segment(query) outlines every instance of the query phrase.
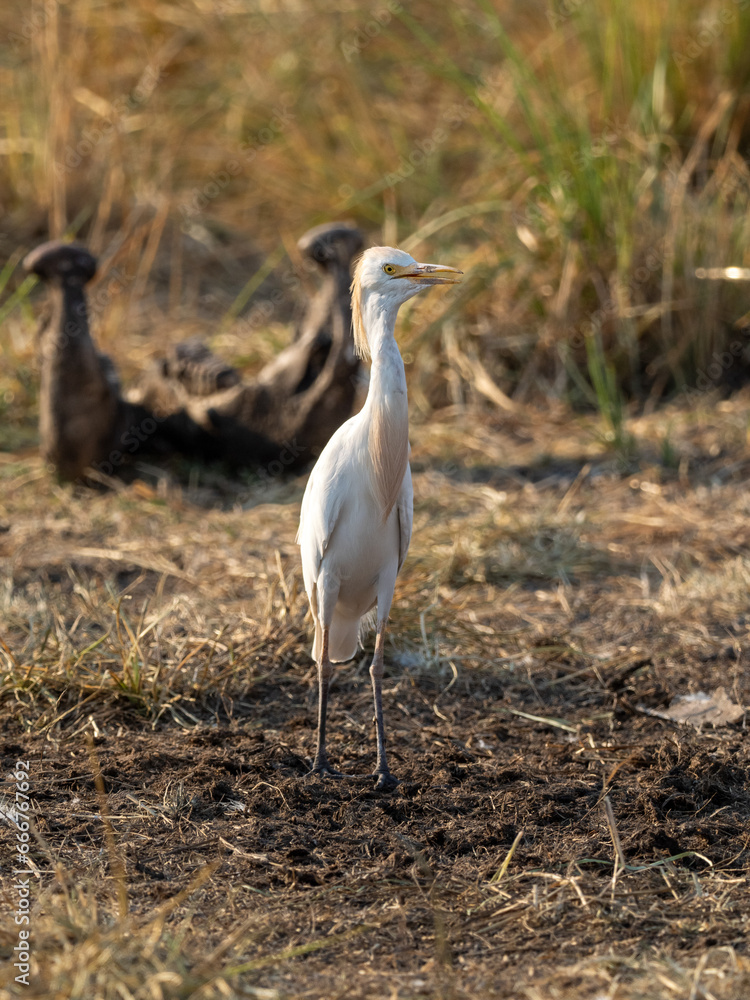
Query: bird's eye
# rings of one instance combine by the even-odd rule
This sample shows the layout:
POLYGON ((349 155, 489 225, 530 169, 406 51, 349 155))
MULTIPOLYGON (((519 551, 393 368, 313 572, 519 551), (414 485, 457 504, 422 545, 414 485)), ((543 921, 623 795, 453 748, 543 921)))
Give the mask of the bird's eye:
POLYGON ((395 266, 391 264, 385 264, 383 267, 384 272, 390 275, 394 274, 396 270, 395 266))

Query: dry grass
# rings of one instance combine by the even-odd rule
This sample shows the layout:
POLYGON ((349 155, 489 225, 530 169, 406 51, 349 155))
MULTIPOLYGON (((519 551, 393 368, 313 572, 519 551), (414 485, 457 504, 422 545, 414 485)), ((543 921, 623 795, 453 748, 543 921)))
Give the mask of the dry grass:
MULTIPOLYGON (((628 472, 605 450, 594 420, 577 425, 519 415, 503 430, 461 415, 414 428, 415 538, 394 605, 387 698, 392 744, 405 785, 386 810, 360 783, 342 789, 299 780, 312 740, 314 684, 294 535, 303 480, 272 484, 261 498, 213 473, 189 487, 163 473, 156 489, 143 480, 109 493, 53 486, 35 457, 2 465, 4 491, 2 696, 9 725, 5 757, 23 747, 35 763, 37 826, 33 987, 5 985, 6 996, 501 997, 554 998, 739 998, 745 993, 746 846, 714 799, 724 785, 707 785, 702 795, 703 835, 680 833, 671 816, 632 826, 634 797, 645 782, 664 783, 683 757, 704 784, 716 762, 739 763, 736 732, 693 735, 638 714, 638 706, 662 707, 672 694, 724 684, 733 700, 746 705, 747 447, 742 439, 750 407, 742 397, 701 411, 674 411, 631 423, 643 460, 628 472), (543 804, 551 794, 548 755, 560 762, 559 811, 582 778, 592 796, 582 814, 559 823, 543 804), (657 461, 668 426, 677 469, 657 461), (496 808, 498 825, 476 828, 496 808), (403 756, 414 740, 421 754, 403 756)), ((364 658, 338 671, 333 747, 366 773, 368 698, 364 658)))
POLYGON ((4 219, 0 250, 10 261, 0 280, 3 347, 10 364, 0 379, 6 441, 12 447, 30 439, 26 416, 34 405, 33 352, 27 336, 29 290, 18 273, 19 252, 47 235, 79 234, 102 259, 96 307, 98 337, 129 379, 169 338, 202 331, 229 358, 251 368, 276 347, 304 283, 293 242, 307 227, 324 219, 353 215, 375 242, 400 243, 415 253, 461 264, 468 274, 463 291, 423 300, 405 315, 404 345, 414 364, 414 398, 421 410, 470 399, 554 400, 607 413, 619 427, 621 398, 654 402, 676 391, 741 379, 746 341, 732 326, 746 311, 744 283, 700 281, 696 269, 746 264, 748 201, 744 43, 749 12, 698 3, 618 5, 591 2, 547 6, 470 0, 438 11, 420 0, 409 5, 268 4, 255 11, 240 3, 106 4, 8 3, 0 15, 3 104, 0 164, 4 219), (739 350, 716 378, 705 371, 735 341, 739 350), (280 302, 256 286, 269 270, 285 294, 280 302), (615 386, 597 378, 609 365, 615 386), (121 330, 140 335, 125 345, 121 330))

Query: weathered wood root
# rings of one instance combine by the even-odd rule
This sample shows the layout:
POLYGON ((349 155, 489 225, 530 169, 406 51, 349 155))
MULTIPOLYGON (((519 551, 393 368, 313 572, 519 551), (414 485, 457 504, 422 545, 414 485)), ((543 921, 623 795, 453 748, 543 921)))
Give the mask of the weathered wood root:
POLYGON ((182 413, 216 440, 216 456, 237 467, 280 460, 289 470, 309 463, 320 451, 337 427, 351 414, 356 392, 359 359, 355 356, 351 334, 350 267, 352 259, 362 248, 362 235, 352 226, 328 223, 308 232, 298 243, 301 252, 317 262, 323 273, 323 286, 311 301, 295 340, 259 373, 254 381, 238 383, 224 390, 207 375, 197 380, 194 368, 188 377, 177 356, 178 352, 203 359, 207 372, 223 370, 220 363, 199 341, 177 346, 174 353, 148 373, 134 398, 147 407, 162 414, 182 413), (259 458, 260 442, 271 443, 259 458))

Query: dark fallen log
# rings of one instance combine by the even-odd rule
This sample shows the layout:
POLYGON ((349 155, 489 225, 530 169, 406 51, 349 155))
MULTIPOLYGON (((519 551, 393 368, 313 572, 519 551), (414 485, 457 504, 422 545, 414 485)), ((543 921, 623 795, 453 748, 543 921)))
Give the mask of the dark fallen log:
POLYGON ((314 229, 299 241, 300 250, 320 264, 325 281, 310 303, 295 340, 250 383, 196 339, 179 344, 144 376, 140 385, 124 398, 112 360, 98 351, 90 335, 85 288, 96 272, 96 261, 84 247, 52 240, 29 253, 23 264, 49 285, 50 308, 40 330, 39 348, 41 372, 40 411, 41 451, 62 479, 77 480, 89 469, 116 476, 133 457, 145 455, 164 457, 176 451, 195 460, 221 460, 235 467, 267 467, 275 462, 290 470, 308 464, 319 452, 335 429, 351 414, 359 362, 353 351, 348 284, 351 259, 363 244, 355 228, 335 223, 314 229))

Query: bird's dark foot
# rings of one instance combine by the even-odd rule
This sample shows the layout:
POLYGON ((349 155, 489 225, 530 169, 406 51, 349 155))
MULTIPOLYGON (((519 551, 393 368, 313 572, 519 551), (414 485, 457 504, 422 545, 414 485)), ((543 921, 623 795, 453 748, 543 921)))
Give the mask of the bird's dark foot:
POLYGON ((375 791, 392 791, 398 786, 399 782, 397 778, 388 771, 377 772, 371 776, 378 778, 375 787, 375 791))
POLYGON ((327 761, 320 762, 316 761, 313 766, 306 776, 317 775, 322 778, 334 778, 339 779, 349 776, 334 769, 327 761))

